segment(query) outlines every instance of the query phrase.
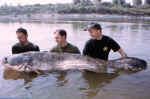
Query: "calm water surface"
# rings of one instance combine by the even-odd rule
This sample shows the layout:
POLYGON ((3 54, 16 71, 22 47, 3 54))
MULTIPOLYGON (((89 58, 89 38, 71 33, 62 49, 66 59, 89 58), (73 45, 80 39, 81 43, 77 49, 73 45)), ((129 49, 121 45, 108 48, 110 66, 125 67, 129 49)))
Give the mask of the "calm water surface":
MULTIPOLYGON (((71 73, 51 73, 44 75, 38 76, 34 74, 19 73, 19 72, 9 70, 5 70, 0 66, 0 97, 7 98, 42 99, 116 99, 150 99, 150 72, 149 65, 147 70, 141 72, 135 73, 123 73, 112 75, 88 73, 75 72, 71 73)), ((68 41, 76 45, 82 51, 85 43, 89 38, 89 33, 82 30, 90 22, 62 22, 58 23, 0 23, 1 36, 0 43, 0 50, 1 48, 0 58, 7 55, 11 54, 11 46, 17 42, 15 32, 18 27, 24 27, 28 29, 30 42, 31 41, 40 46, 41 50, 48 50, 52 48, 56 44, 53 38, 53 32, 57 29, 61 28, 67 30, 68 34, 68 41)), ((99 22, 103 28, 103 34, 107 35, 115 39, 121 46, 126 52, 130 56, 138 57, 145 59, 150 65, 150 46, 149 48, 150 40, 150 24, 132 23, 117 23, 103 22, 99 22)), ((112 59, 120 57, 118 53, 111 53, 109 59, 112 59)))

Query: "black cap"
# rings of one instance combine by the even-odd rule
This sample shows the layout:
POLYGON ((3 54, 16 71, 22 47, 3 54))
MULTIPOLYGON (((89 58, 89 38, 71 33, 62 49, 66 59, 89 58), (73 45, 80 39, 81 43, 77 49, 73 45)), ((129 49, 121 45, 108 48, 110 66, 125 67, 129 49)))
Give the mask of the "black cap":
POLYGON ((101 30, 102 29, 100 24, 96 23, 92 23, 87 27, 89 28, 85 29, 85 31, 93 29, 101 30))
POLYGON ((27 35, 27 30, 23 28, 18 28, 16 32, 21 32, 25 35, 27 35))

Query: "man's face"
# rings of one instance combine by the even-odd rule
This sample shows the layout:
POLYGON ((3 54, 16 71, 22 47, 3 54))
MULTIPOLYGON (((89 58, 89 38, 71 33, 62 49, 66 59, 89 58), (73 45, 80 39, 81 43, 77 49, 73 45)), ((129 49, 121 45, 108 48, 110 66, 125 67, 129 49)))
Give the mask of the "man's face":
POLYGON ((60 44, 65 41, 66 41, 66 37, 64 36, 62 36, 58 33, 60 32, 55 32, 54 34, 56 42, 59 44, 60 44))
POLYGON ((89 32, 91 37, 95 39, 99 36, 101 35, 101 30, 94 29, 91 29, 87 31, 89 32))
POLYGON ((17 32, 17 38, 21 44, 22 43, 23 43, 27 41, 27 36, 25 35, 21 32, 17 32))

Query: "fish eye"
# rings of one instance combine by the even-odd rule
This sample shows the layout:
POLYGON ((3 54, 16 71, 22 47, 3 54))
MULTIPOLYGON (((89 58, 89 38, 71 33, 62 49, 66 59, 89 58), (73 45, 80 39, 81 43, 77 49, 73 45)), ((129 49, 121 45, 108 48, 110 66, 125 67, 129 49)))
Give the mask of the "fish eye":
POLYGON ((6 62, 8 60, 6 56, 5 59, 6 62))
POLYGON ((3 61, 4 64, 8 63, 8 61, 7 57, 5 57, 4 56, 3 61))

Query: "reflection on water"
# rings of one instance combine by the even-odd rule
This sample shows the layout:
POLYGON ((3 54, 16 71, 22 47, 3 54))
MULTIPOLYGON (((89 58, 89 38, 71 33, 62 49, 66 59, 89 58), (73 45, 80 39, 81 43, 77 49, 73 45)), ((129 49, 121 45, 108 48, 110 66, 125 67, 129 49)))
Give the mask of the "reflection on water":
POLYGON ((37 77, 37 74, 33 73, 32 73, 18 72, 14 70, 6 69, 5 69, 3 73, 3 78, 6 80, 14 80, 23 79, 24 80, 24 84, 27 84, 28 82, 32 82, 32 78, 33 79, 37 77))
MULTIPOLYGON (((29 73, 19 72, 11 70, 0 68, 0 97, 13 97, 17 98, 17 97, 33 99, 66 99, 111 99, 115 98, 120 99, 149 99, 150 95, 149 96, 150 89, 149 85, 150 85, 149 77, 150 71, 149 67, 146 71, 135 73, 122 73, 113 75, 103 74, 98 74, 87 72, 86 73, 77 71, 78 72, 66 72, 48 73, 44 73, 40 76, 33 73, 29 73)), ((89 38, 89 34, 87 31, 83 31, 89 22, 60 22, 58 23, 0 23, 0 28, 2 32, 2 36, 0 40, 1 48, 0 46, 1 52, 0 58, 7 55, 11 54, 11 46, 17 42, 16 36, 15 32, 18 27, 24 27, 28 29, 29 33, 29 39, 36 44, 39 45, 41 50, 48 50, 52 48, 56 44, 53 38, 53 33, 56 29, 61 28, 66 29, 68 33, 68 41, 78 46, 81 51, 81 53, 85 43, 89 38)), ((148 63, 150 61, 149 56, 150 58, 149 50, 150 52, 149 42, 150 44, 150 24, 124 23, 99 22, 103 28, 103 34, 108 35, 114 38, 121 46, 125 50, 128 55, 145 59, 148 63)), ((109 59, 117 58, 120 57, 119 54, 111 53, 109 59)))
POLYGON ((101 89, 106 85, 110 83, 111 83, 112 80, 118 76, 120 76, 116 74, 110 75, 112 74, 97 74, 88 72, 83 74, 83 79, 84 77, 85 81, 88 85, 84 90, 82 87, 81 92, 82 90, 86 91, 85 97, 86 96, 88 96, 84 99, 91 99, 95 96, 100 92, 101 92, 101 89))
POLYGON ((56 76, 56 80, 57 78, 56 83, 57 81, 56 86, 58 87, 65 86, 63 85, 69 81, 67 79, 66 81, 67 72, 62 72, 56 76))

